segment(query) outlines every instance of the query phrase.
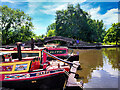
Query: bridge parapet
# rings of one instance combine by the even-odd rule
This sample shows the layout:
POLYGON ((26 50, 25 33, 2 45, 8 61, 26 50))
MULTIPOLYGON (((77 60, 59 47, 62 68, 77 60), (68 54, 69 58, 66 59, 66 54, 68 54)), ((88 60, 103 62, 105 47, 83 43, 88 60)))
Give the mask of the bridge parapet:
POLYGON ((75 40, 71 38, 64 37, 60 36, 56 36, 52 37, 47 37, 44 39, 44 43, 46 43, 50 41, 57 40, 63 41, 68 43, 73 44, 74 41, 75 43, 75 40))

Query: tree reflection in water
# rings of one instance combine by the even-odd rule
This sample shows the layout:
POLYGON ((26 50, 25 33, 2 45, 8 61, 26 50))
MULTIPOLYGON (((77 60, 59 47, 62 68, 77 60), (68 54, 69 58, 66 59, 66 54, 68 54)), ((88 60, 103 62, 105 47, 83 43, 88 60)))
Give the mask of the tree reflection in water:
MULTIPOLYGON (((92 77, 93 71, 94 69, 94 71, 97 70, 96 72, 98 72, 102 74, 104 73, 104 75, 101 79, 102 80, 104 80, 104 76, 106 76, 108 73, 110 69, 108 71, 106 72, 107 68, 105 67, 111 67, 111 70, 116 73, 118 70, 119 68, 120 70, 120 48, 102 48, 104 49, 97 50, 93 49, 92 51, 92 49, 86 50, 88 49, 84 50, 86 49, 82 50, 74 49, 73 52, 74 54, 78 54, 79 52, 79 59, 82 69, 83 70, 78 70, 77 72, 80 76, 81 78, 77 80, 80 81, 82 79, 84 83, 88 83, 90 79, 94 78, 92 77), (98 69, 102 69, 102 71, 100 70, 98 69), (106 64, 107 63, 109 64, 106 64), (107 65, 109 66, 106 66, 107 65), (103 70, 104 69, 106 70, 103 70)), ((111 76, 109 73, 109 78, 108 81, 111 77, 111 76)), ((71 51, 70 49, 69 52, 71 51)), ((95 72, 94 74, 96 74, 95 72)))
POLYGON ((108 62, 111 64, 113 69, 119 69, 120 71, 120 48, 106 48, 102 50, 104 51, 103 52, 105 56, 108 56, 106 57, 110 60, 108 62))
POLYGON ((73 53, 76 54, 79 52, 79 59, 82 69, 83 70, 78 70, 77 73, 79 73, 80 77, 81 78, 77 80, 80 81, 82 78, 83 80, 84 84, 85 83, 89 82, 87 81, 92 78, 91 75, 91 74, 93 71, 94 70, 95 70, 100 67, 103 67, 103 59, 102 50, 91 50, 93 49, 87 50, 76 50, 74 49, 73 53))

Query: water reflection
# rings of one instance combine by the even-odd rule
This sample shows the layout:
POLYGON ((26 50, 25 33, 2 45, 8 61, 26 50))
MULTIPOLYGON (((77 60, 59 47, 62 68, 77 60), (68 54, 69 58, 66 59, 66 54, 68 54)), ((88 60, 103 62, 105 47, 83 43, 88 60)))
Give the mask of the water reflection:
POLYGON ((76 55, 79 51, 79 59, 82 69, 83 70, 79 70, 78 69, 77 74, 78 72, 81 78, 77 80, 80 81, 82 79, 84 83, 84 88, 118 88, 118 70, 120 66, 119 67, 120 57, 120 48, 106 48, 108 49, 94 50, 74 50, 73 54, 74 52, 76 55))
POLYGON ((103 52, 105 56, 108 56, 106 57, 110 60, 108 62, 111 64, 113 69, 120 69, 120 48, 110 48, 106 49, 103 49, 103 52))

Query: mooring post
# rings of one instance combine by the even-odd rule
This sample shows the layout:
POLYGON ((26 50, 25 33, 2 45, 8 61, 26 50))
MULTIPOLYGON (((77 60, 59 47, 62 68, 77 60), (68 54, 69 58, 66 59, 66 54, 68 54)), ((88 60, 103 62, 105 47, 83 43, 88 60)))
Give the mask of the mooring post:
POLYGON ((19 61, 23 60, 22 59, 21 48, 22 43, 21 42, 17 42, 17 46, 18 56, 19 61))
POLYGON ((34 42, 32 37, 31 40, 31 50, 34 50, 34 42))

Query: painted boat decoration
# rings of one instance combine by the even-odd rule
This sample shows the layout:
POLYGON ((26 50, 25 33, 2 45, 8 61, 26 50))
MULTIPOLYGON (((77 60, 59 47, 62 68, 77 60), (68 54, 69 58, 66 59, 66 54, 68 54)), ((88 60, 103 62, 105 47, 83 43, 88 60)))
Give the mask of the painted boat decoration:
POLYGON ((70 69, 70 65, 71 66, 74 64, 71 62, 69 62, 61 59, 49 53, 42 49, 40 50, 26 50, 21 51, 21 48, 19 44, 18 49, 18 51, 14 50, 16 51, 11 50, 11 53, 10 53, 8 57, 4 57, 8 55, 9 54, 4 54, 7 52, 2 52, 1 56, 5 58, 2 58, 2 62, 0 64, 0 78, 0 82, 2 82, 2 86, 6 88, 20 89, 25 88, 29 89, 34 88, 41 88, 58 89, 63 89, 64 85, 68 78, 70 69), (37 57, 26 57, 22 58, 22 53, 28 53, 28 51, 30 55, 32 52, 39 53, 39 56, 37 57), (57 60, 47 61, 47 55, 55 59, 57 60), (13 53, 14 57, 11 58, 10 54, 12 55, 13 53), (15 52, 19 52, 17 53, 19 54, 16 56, 15 52), (18 59, 15 58, 15 56, 18 57, 18 59), (13 59, 14 58, 16 59, 13 59))

